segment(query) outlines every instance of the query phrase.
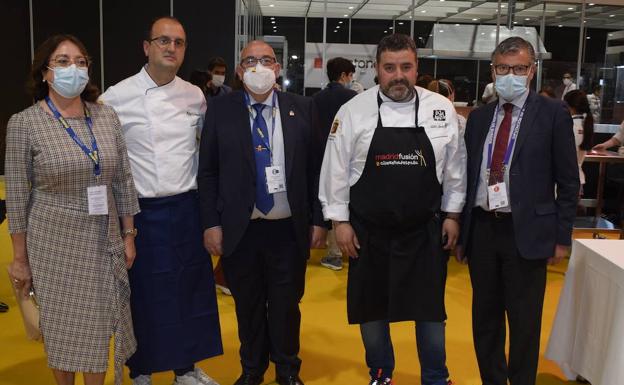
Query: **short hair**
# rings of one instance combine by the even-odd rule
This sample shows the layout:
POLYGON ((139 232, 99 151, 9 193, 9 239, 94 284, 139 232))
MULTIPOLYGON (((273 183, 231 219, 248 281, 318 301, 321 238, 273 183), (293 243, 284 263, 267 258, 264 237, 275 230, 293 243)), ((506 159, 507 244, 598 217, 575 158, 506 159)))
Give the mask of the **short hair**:
POLYGON ((409 50, 413 52, 417 59, 417 50, 416 45, 413 39, 409 35, 395 33, 395 34, 388 35, 382 38, 377 47, 376 55, 376 59, 377 63, 379 63, 382 52, 388 51, 395 52, 405 50, 409 50))
POLYGON ((226 67, 227 69, 227 65, 225 61, 222 57, 217 56, 212 58, 208 61, 207 68, 207 70, 212 72, 213 71, 215 67, 226 67))
MULTIPOLYGON (((79 39, 72 35, 66 34, 59 34, 51 36, 47 39, 35 50, 30 75, 28 81, 27 86, 34 100, 37 101, 44 99, 49 93, 49 88, 48 83, 43 80, 43 73, 48 69, 50 57, 60 44, 66 41, 70 42, 77 46, 82 55, 86 58, 89 65, 88 70, 91 74, 91 59, 84 45, 79 39)), ((96 102, 100 94, 98 87, 93 83, 90 77, 89 81, 80 96, 83 100, 90 102, 96 102)))
POLYGON ((352 62, 342 57, 337 57, 330 59, 327 63, 327 74, 330 81, 335 81, 339 80, 342 73, 350 74, 355 72, 355 67, 352 62))
POLYGON ((517 53, 522 50, 526 50, 529 54, 531 59, 531 62, 534 63, 536 59, 536 56, 534 48, 532 44, 526 40, 520 37, 514 36, 501 41, 492 53, 491 58, 492 63, 496 55, 505 55, 509 53, 517 53))
POLYGON ((433 76, 432 76, 428 74, 422 74, 424 75, 419 75, 416 81, 416 85, 423 88, 428 88, 429 84, 430 83, 434 80, 433 76))
POLYGON ((198 87, 205 93, 207 89, 207 82, 212 80, 212 75, 208 71, 200 69, 194 69, 191 73, 189 80, 190 83, 198 87))
POLYGON ((431 91, 435 92, 444 96, 448 98, 452 94, 454 93, 454 87, 451 81, 446 79, 440 79, 438 80, 434 80, 430 82, 427 88, 431 91))
POLYGON ((539 94, 545 94, 551 98, 556 99, 556 95, 554 90, 553 87, 549 86, 544 86, 541 90, 540 88, 539 94))
POLYGON ((152 38, 151 34, 152 32, 153 27, 158 21, 163 20, 168 20, 177 23, 182 27, 186 34, 186 28, 185 30, 184 26, 178 18, 171 16, 158 16, 151 20, 151 21, 147 29, 144 34, 144 40, 149 42, 152 38))
POLYGON ((586 93, 580 90, 574 90, 565 94, 564 101, 568 106, 574 108, 577 113, 584 114, 583 125, 584 126, 583 133, 583 138, 579 148, 586 151, 591 150, 592 146, 593 132, 594 120, 590 108, 586 93))

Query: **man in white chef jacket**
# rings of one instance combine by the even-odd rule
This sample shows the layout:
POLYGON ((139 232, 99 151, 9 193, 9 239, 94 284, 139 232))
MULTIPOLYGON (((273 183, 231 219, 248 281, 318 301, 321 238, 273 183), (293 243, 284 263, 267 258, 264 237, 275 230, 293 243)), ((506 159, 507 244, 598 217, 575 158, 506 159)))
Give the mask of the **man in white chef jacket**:
POLYGON ((446 365, 444 330, 445 313, 444 296, 448 251, 454 247, 459 234, 459 217, 465 201, 465 144, 458 132, 456 112, 448 99, 415 85, 418 65, 415 42, 407 35, 393 34, 382 39, 377 47, 376 68, 380 84, 356 96, 340 108, 331 128, 321 170, 319 195, 325 219, 333 221, 338 245, 349 258, 347 305, 349 323, 360 324, 371 385, 391 385, 394 366, 394 356, 388 322, 415 321, 422 385, 447 385, 449 374, 446 365))
POLYGON ((160 17, 152 23, 143 45, 148 62, 138 73, 109 88, 101 97, 102 101, 114 108, 120 119, 128 150, 134 180, 139 196, 141 211, 135 218, 137 229, 123 236, 136 236, 137 262, 129 272, 134 330, 138 344, 137 351, 127 362, 134 385, 151 385, 151 373, 172 370, 175 374, 174 385, 219 384, 194 366, 196 362, 222 353, 222 349, 211 258, 204 248, 200 219, 196 177, 198 164, 198 140, 207 103, 201 89, 175 76, 183 61, 186 47, 186 34, 180 22, 173 17, 160 17))

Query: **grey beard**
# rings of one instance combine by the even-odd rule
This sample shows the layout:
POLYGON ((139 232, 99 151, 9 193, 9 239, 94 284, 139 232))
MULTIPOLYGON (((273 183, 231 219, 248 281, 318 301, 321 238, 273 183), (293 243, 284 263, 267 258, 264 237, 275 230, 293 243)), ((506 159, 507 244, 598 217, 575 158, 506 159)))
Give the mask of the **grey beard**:
POLYGON ((407 102, 411 100, 414 96, 415 92, 415 88, 413 87, 408 87, 408 91, 405 97, 404 97, 400 99, 396 99, 389 95, 383 90, 381 90, 384 95, 393 101, 401 103, 402 102, 407 102))

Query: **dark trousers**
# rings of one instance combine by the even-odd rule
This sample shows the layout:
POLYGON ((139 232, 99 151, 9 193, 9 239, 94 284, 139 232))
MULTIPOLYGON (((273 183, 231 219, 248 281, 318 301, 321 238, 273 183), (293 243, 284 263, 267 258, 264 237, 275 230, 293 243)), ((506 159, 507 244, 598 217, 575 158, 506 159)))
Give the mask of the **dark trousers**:
POLYGON ((243 372, 262 376, 269 365, 269 359, 275 363, 277 375, 282 376, 297 375, 302 361, 298 358, 299 346, 300 318, 299 302, 304 292, 306 257, 302 256, 296 243, 293 225, 290 219, 282 220, 257 220, 251 221, 243 237, 233 253, 221 259, 228 284, 235 301, 240 343, 240 355, 243 372))
POLYGON ((469 268, 473 291, 473 338, 482 381, 483 385, 506 385, 508 378, 511 385, 535 385, 539 353, 541 319, 546 280, 546 259, 528 260, 521 257, 516 246, 512 217, 497 218, 477 207, 473 212, 474 219, 470 243, 469 268), (505 355, 505 342, 506 338, 505 315, 509 324, 510 336, 509 361, 505 355))

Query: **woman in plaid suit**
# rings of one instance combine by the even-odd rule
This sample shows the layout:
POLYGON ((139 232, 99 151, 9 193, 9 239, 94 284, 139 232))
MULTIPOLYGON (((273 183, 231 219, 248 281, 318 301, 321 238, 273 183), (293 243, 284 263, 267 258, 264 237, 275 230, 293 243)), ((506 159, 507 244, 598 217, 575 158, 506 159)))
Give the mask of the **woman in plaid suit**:
POLYGON ((12 116, 7 127, 7 145, 5 161, 7 208, 14 255, 9 271, 16 285, 25 292, 33 285, 40 305, 40 324, 49 364, 58 385, 74 384, 75 371, 84 373, 85 385, 103 385, 107 367, 110 337, 115 334, 115 382, 120 385, 122 365, 136 348, 129 306, 130 291, 126 269, 132 265, 135 256, 133 215, 138 212, 138 203, 119 121, 112 108, 94 103, 100 91, 88 81, 89 57, 83 44, 72 35, 56 35, 45 41, 35 52, 31 76, 34 105, 12 116))

